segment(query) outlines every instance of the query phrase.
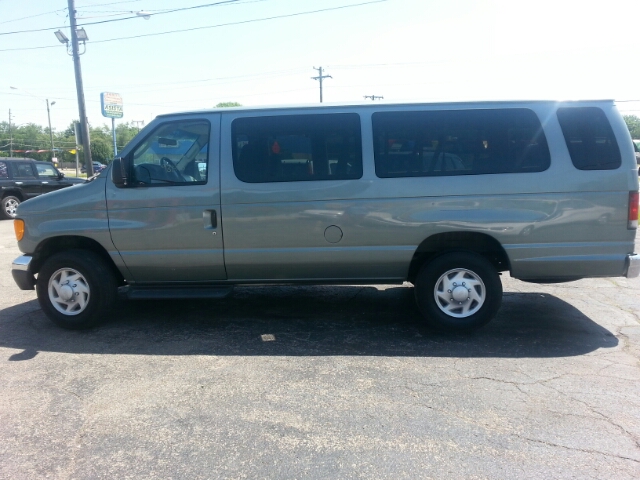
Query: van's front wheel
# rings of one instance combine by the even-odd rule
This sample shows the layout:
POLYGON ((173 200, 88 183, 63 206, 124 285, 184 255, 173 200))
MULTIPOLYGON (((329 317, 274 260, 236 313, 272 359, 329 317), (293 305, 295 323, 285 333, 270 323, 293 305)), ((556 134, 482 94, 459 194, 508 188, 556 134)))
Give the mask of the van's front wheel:
POLYGON ((418 306, 430 325, 438 329, 454 331, 469 330, 481 327, 490 321, 500 307, 502 296, 502 286, 498 273, 491 263, 482 256, 466 252, 452 252, 439 256, 422 266, 415 283, 415 295, 418 306))
POLYGON ((115 302, 117 297, 117 282, 113 272, 102 258, 93 252, 77 250, 72 250, 56 254, 47 260, 38 274, 36 285, 38 300, 45 314, 56 324, 66 329, 83 329, 90 328, 98 324, 115 302))

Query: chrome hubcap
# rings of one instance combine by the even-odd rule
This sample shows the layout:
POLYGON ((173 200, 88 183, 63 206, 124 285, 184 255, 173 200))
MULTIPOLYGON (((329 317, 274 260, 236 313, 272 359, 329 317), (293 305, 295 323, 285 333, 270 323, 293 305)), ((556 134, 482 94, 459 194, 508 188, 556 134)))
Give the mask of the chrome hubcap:
POLYGON ((5 202, 5 211, 9 216, 14 217, 16 216, 17 212, 17 208, 19 204, 20 203, 15 200, 11 199, 5 202))
POLYGON ((434 293, 434 297, 437 305, 444 313, 452 317, 459 318, 464 318, 472 315, 480 309, 486 300, 486 288, 481 278, 476 274, 469 270, 461 268, 457 268, 448 271, 441 276, 435 284, 434 293))
POLYGON ((75 315, 79 314, 85 310, 88 304, 90 297, 90 288, 87 281, 80 272, 70 268, 64 268, 56 271, 49 279, 48 288, 49 299, 56 310, 66 315, 75 315))

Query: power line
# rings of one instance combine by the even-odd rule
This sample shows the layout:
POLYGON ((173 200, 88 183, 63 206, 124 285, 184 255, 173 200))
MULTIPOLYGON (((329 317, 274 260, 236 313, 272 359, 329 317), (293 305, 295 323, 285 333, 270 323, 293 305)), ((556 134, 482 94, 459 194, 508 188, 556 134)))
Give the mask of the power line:
POLYGON ((9 51, 22 51, 31 50, 44 49, 55 48, 59 48, 59 45, 52 45, 50 46, 29 47, 18 48, 4 49, 0 49, 0 52, 9 51))
MULTIPOLYGON (((224 4, 235 3, 240 0, 224 0, 219 2, 208 4, 163 11, 153 14, 158 15, 199 8, 224 5, 224 4)), ((9 32, 0 32, 0 36, 24 33, 29 33, 53 30, 62 28, 66 28, 66 26, 57 26, 55 27, 49 27, 38 29, 25 30, 9 32)), ((87 26, 101 24, 141 18, 137 15, 118 19, 112 19, 93 22, 79 23, 79 26, 87 26)), ((126 12, 130 14, 134 12, 126 12)))
MULTIPOLYGON (((160 15, 195 9, 214 6, 225 6, 229 4, 234 4, 243 5, 262 2, 270 0, 256 0, 239 3, 242 0, 225 0, 216 3, 200 5, 169 10, 165 10, 149 11, 151 15, 155 16, 160 15)), ((30 33, 54 30, 64 28, 68 27, 64 25, 65 26, 51 27, 47 27, 39 29, 24 30, 9 32, 0 32, 0 36, 7 35, 25 33, 30 33)), ((85 26, 102 24, 107 23, 134 19, 138 19, 141 17, 137 14, 129 17, 91 22, 83 22, 79 23, 79 26, 85 26)), ((14 21, 31 18, 61 11, 66 11, 66 9, 62 9, 51 12, 35 15, 31 17, 26 17, 14 20, 14 21)), ((132 11, 123 11, 110 15, 101 15, 102 17, 107 16, 116 16, 133 13, 137 13, 132 11)), ((95 17, 83 17, 85 18, 97 18, 101 16, 95 17)), ((8 21, 6 22, 0 22, 0 24, 12 22, 8 21)), ((78 17, 76 18, 81 19, 82 17, 78 17)))
POLYGON ((104 6, 108 6, 117 4, 130 3, 134 3, 139 1, 141 0, 125 0, 121 1, 113 2, 109 3, 97 4, 91 4, 87 6, 93 7, 104 6))
MULTIPOLYGON (((225 5, 239 2, 241 0, 224 0, 222 1, 213 3, 181 8, 170 10, 164 10, 158 11, 152 14, 154 16, 183 11, 201 8, 216 6, 221 6, 225 5)), ((120 19, 115 19, 93 22, 79 24, 82 26, 94 25, 114 22, 139 18, 138 14, 133 16, 120 19)))
MULTIPOLYGON (((85 19, 97 18, 112 17, 120 16, 128 14, 137 13, 133 11, 120 11, 116 13, 112 12, 108 12, 111 14, 107 15, 102 14, 100 15, 90 16, 76 17, 80 20, 85 19)), ((107 13, 105 12, 87 12, 90 13, 107 13)), ((118 19, 113 21, 115 21, 124 20, 129 18, 124 18, 126 19, 118 19)), ((128 17, 131 18, 136 18, 134 17, 128 17)), ((101 23, 105 23, 107 22, 103 22, 101 23)))
MULTIPOLYGON (((168 88, 144 89, 145 92, 151 92, 164 91, 168 89, 173 85, 190 84, 182 87, 173 87, 172 90, 199 87, 206 88, 211 85, 192 85, 192 83, 207 82, 219 80, 228 80, 227 82, 211 84, 214 85, 237 83, 240 81, 250 81, 254 79, 274 77, 288 76, 304 71, 300 68, 294 69, 239 76, 223 77, 215 79, 208 79, 179 82, 170 82, 151 84, 146 85, 166 85, 168 88)), ((134 105, 145 106, 149 105, 158 106, 167 106, 172 103, 182 103, 182 100, 177 102, 170 102, 163 104, 151 104, 127 102, 130 105, 134 105)), ((0 95, 7 95, 28 97, 28 95, 18 93, 0 92, 0 95)), ((75 99, 59 96, 52 97, 57 101, 62 100, 67 100, 72 101, 75 99)), ((119 88, 124 88, 129 94, 137 91, 125 86, 119 88)), ((88 100, 89 103, 99 103, 99 100, 88 100)), ((21 111, 27 110, 36 111, 39 109, 28 109, 22 108, 21 111)), ((281 92, 264 92, 267 93, 283 93, 281 92)), ((136 84, 142 88, 143 84, 136 84)), ((309 90, 307 88, 299 90, 309 90)), ((248 96, 254 96, 255 94, 251 94, 248 96)))
MULTIPOLYGON (((246 94, 230 94, 229 97, 238 98, 244 98, 265 95, 270 95, 295 92, 304 91, 311 91, 316 89, 308 86, 307 88, 302 88, 272 91, 272 90, 261 92, 257 92, 246 94)), ((183 99, 181 100, 177 100, 161 103, 145 103, 127 102, 127 105, 149 107, 149 106, 158 107, 171 107, 174 105, 179 104, 192 103, 196 101, 195 99, 183 99)), ((99 100, 88 99, 86 103, 99 104, 99 100)), ((56 100, 75 100, 71 98, 56 97, 56 100)), ((20 111, 30 110, 31 112, 37 109, 26 109, 22 108, 20 111)), ((65 110, 70 110, 70 108, 66 108, 65 110)))
POLYGON ((313 14, 344 9, 389 1, 387 0, 371 0, 365 2, 315 10, 260 18, 214 25, 184 29, 173 30, 169 31, 115 38, 111 39, 94 41, 91 43, 104 43, 113 41, 124 40, 176 33, 186 32, 228 26, 252 23, 272 20, 313 14))
POLYGON ((435 62, 395 62, 393 63, 387 63, 365 64, 351 64, 353 65, 345 64, 341 64, 329 65, 329 67, 334 68, 339 68, 348 69, 355 68, 353 69, 362 68, 366 68, 384 66, 407 66, 422 65, 431 64, 435 62))
MULTIPOLYGON (((253 23, 285 18, 290 18, 300 16, 339 10, 385 2, 389 0, 371 0, 365 2, 309 11, 260 18, 214 25, 173 30, 169 31, 123 37, 101 40, 91 41, 92 44, 140 38, 193 31, 229 26, 253 23)), ((52 46, 30 47, 6 49, 0 49, 0 52, 7 51, 18 51, 51 48, 56 48, 58 45, 52 46)))
MULTIPOLYGON (((144 91, 159 91, 157 90, 150 90, 145 87, 152 86, 158 86, 185 85, 209 82, 235 83, 234 81, 243 80, 248 81, 252 79, 261 78, 288 76, 305 71, 307 67, 300 67, 285 70, 271 71, 259 73, 240 75, 190 80, 171 82, 162 82, 140 83, 120 85, 116 84, 111 87, 126 89, 128 93, 135 91, 130 89, 144 88, 144 91)), ((0 95, 13 95, 26 96, 28 95, 10 92, 0 92, 0 95)), ((55 97, 56 100, 66 98, 59 97, 55 97)), ((47 90, 49 92, 53 89, 48 87, 47 90)), ((61 88, 53 88, 54 91, 61 88)), ((68 87, 64 87, 65 92, 68 87)), ((86 90, 92 90, 90 87, 86 90)))
MULTIPOLYGON (((104 16, 114 16, 127 14, 136 12, 128 10, 88 10, 83 8, 82 11, 88 13, 107 13, 112 15, 101 15, 104 16)), ((145 9, 144 11, 149 13, 150 15, 154 15, 166 13, 172 11, 168 9, 160 10, 145 9)), ((265 2, 271 0, 240 0, 242 5, 265 2)), ((80 18, 97 18, 98 16, 94 17, 77 17, 80 18)), ((198 6, 193 7, 187 7, 187 9, 192 8, 198 8, 198 6)))
POLYGON ((174 82, 163 82, 151 83, 133 84, 129 84, 130 87, 134 87, 138 86, 143 87, 153 85, 171 85, 193 83, 197 83, 214 81, 225 80, 234 80, 246 78, 258 78, 274 76, 280 76, 289 75, 298 72, 300 72, 304 69, 300 68, 291 69, 259 73, 224 77, 220 77, 204 79, 184 81, 174 82))
POLYGON ((192 81, 165 83, 154 84, 160 88, 144 88, 144 84, 137 84, 138 88, 134 87, 121 87, 126 89, 128 94, 141 91, 148 92, 154 92, 172 90, 190 89, 196 87, 205 88, 222 85, 236 84, 246 82, 250 82, 257 79, 264 79, 288 77, 297 75, 303 69, 297 69, 294 71, 269 75, 263 74, 238 77, 223 77, 215 79, 202 80, 198 81, 192 81))
MULTIPOLYGON (((313 87, 308 87, 306 88, 289 89, 285 90, 275 91, 258 92, 247 94, 232 94, 226 95, 229 97, 238 98, 242 98, 258 96, 265 95, 273 95, 277 94, 304 91, 311 91, 316 89, 313 87)), ((192 99, 182 100, 177 101, 167 102, 161 105, 147 104, 137 104, 140 105, 165 106, 169 106, 173 104, 187 103, 191 103, 198 100, 192 99)))
POLYGON ((7 20, 0 22, 0 24, 15 22, 23 20, 35 18, 40 16, 49 15, 49 14, 61 12, 66 11, 66 9, 58 9, 58 10, 42 13, 20 18, 9 20, 7 20))

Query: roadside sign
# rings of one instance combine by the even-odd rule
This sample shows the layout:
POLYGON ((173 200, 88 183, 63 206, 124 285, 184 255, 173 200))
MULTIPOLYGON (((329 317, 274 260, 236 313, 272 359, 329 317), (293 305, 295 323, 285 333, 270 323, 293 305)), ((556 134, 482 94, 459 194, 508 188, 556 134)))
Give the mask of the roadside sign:
POLYGON ((123 118, 123 103, 122 98, 119 93, 105 92, 100 93, 101 103, 102 116, 110 118, 123 118))

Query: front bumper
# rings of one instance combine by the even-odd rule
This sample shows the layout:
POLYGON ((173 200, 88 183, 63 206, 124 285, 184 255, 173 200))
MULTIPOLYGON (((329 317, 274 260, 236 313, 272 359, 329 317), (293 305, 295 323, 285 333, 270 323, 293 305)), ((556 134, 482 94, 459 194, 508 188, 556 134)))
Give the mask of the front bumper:
POLYGON ((629 278, 634 278, 640 276, 640 255, 636 254, 629 254, 626 261, 627 265, 625 277, 629 278))
POLYGON ((33 290, 36 282, 34 275, 31 271, 30 266, 31 266, 32 256, 21 256, 15 259, 12 264, 12 268, 11 272, 15 282, 21 290, 33 290))

